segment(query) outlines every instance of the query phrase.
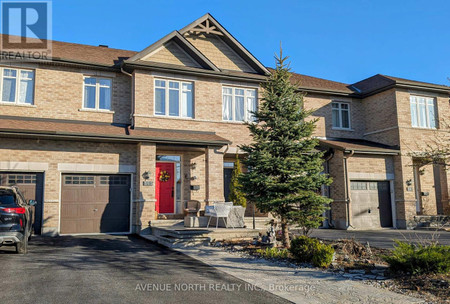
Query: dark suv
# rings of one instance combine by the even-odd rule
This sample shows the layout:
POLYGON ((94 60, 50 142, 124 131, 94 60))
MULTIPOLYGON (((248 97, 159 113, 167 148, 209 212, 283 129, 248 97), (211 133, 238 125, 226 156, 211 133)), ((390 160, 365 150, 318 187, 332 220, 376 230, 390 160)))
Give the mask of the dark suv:
POLYGON ((31 237, 32 232, 34 208, 36 201, 32 200, 26 201, 16 186, 0 186, 0 246, 4 246, 7 245, 16 247, 16 252, 24 254, 27 253, 28 246, 28 242, 31 237))

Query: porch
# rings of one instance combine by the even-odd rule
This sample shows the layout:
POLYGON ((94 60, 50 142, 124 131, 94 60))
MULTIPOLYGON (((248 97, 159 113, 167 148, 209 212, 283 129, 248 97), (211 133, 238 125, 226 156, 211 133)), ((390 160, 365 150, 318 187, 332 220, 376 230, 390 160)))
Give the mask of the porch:
MULTIPOLYGON (((255 229, 249 228, 233 228, 197 227, 192 228, 184 226, 184 220, 177 219, 157 220, 150 221, 149 226, 148 234, 141 234, 142 237, 160 244, 167 247, 174 248, 205 245, 213 241, 223 241, 235 239, 252 240, 265 232, 267 228, 266 224, 269 219, 267 218, 255 218, 255 229)), ((245 217, 245 227, 253 227, 253 219, 249 217, 245 217)))

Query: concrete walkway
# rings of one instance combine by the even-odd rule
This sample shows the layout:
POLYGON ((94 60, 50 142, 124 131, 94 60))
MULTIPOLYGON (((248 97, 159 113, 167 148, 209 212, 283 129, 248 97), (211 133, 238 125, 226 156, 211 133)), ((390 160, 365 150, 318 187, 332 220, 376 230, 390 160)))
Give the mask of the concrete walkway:
POLYGON ((237 278, 295 303, 390 303, 421 303, 425 301, 371 286, 358 281, 349 280, 337 275, 316 269, 310 268, 292 268, 267 261, 258 259, 247 259, 225 251, 221 248, 209 247, 201 247, 181 248, 176 250, 237 278))

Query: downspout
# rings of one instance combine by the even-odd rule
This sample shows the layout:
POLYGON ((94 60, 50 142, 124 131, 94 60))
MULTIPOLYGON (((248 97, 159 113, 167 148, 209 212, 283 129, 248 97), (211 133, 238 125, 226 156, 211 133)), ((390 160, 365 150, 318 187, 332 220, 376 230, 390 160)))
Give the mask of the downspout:
POLYGON ((135 108, 134 95, 134 80, 133 75, 127 72, 123 69, 123 64, 121 67, 121 72, 126 75, 130 77, 131 77, 132 84, 130 85, 132 86, 131 91, 131 111, 130 115, 131 127, 134 128, 134 112, 135 108))
POLYGON ((350 227, 355 228, 351 225, 350 212, 350 195, 348 179, 348 166, 347 159, 354 155, 354 150, 350 150, 350 154, 345 155, 345 151, 343 151, 343 156, 344 176, 345 185, 344 188, 344 193, 346 205, 347 217, 347 226, 350 227))
MULTIPOLYGON (((329 174, 330 172, 330 168, 329 162, 334 156, 334 149, 332 148, 330 149, 329 150, 329 155, 326 156, 324 160, 326 164, 326 171, 325 173, 329 174)), ((327 212, 327 216, 328 228, 333 228, 334 226, 332 223, 332 210, 330 207, 329 212, 327 212)), ((328 196, 330 199, 330 192, 328 189, 328 196)), ((329 187, 328 185, 327 187, 329 187)))

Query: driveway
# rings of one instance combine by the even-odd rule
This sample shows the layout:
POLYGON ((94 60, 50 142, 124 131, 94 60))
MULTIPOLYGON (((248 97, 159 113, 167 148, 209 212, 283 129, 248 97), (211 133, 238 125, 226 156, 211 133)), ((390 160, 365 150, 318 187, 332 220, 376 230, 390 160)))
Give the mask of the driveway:
POLYGON ((173 303, 287 303, 287 301, 268 292, 254 288, 249 284, 181 253, 154 244, 135 236, 104 236, 60 237, 54 238, 34 237, 29 246, 29 255, 16 255, 11 247, 0 247, 1 303, 173 303))
POLYGON ((384 229, 364 231, 356 230, 318 229, 315 229, 311 234, 312 237, 328 240, 347 239, 354 238, 356 240, 365 244, 369 242, 370 246, 381 248, 390 249, 394 248, 394 240, 406 241, 416 243, 425 243, 433 238, 437 238, 440 244, 446 245, 450 245, 450 232, 442 231, 436 233, 431 231, 411 230, 384 229))

